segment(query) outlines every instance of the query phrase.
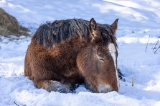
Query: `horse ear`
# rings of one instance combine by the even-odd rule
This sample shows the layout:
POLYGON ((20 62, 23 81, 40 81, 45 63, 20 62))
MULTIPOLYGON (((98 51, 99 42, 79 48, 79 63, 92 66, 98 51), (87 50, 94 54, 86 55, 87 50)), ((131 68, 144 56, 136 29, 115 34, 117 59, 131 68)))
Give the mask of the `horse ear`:
POLYGON ((92 18, 89 23, 89 27, 91 38, 92 36, 92 41, 95 40, 99 39, 100 37, 101 39, 101 35, 97 24, 95 20, 93 19, 95 18, 92 18))
POLYGON ((118 20, 120 19, 117 19, 110 25, 115 35, 115 33, 118 27, 118 20))

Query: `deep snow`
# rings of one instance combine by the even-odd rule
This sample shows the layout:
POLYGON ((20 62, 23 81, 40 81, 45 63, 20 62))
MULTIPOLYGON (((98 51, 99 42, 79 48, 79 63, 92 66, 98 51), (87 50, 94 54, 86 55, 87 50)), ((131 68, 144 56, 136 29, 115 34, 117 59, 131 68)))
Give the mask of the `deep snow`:
MULTIPOLYGON (((117 18, 119 18, 119 26, 117 32, 117 38, 119 55, 118 60, 118 66, 122 72, 125 76, 125 81, 120 81, 120 92, 110 92, 105 94, 101 93, 92 93, 86 89, 83 85, 77 88, 74 94, 70 93, 66 94, 55 92, 48 92, 42 89, 38 89, 34 86, 33 82, 23 75, 24 63, 24 58, 26 50, 30 42, 30 37, 27 38, 23 36, 19 38, 12 36, 10 38, 0 37, 0 106, 17 106, 15 105, 24 106, 22 105, 31 106, 116 106, 160 106, 160 53, 159 49, 155 54, 153 49, 160 36, 160 1, 158 0, 89 0, 63 0, 59 1, 43 0, 0 0, 0 6, 9 13, 16 17, 21 24, 31 29, 31 33, 33 33, 39 25, 47 21, 52 21, 61 19, 76 18, 82 18, 88 20, 93 17, 94 17, 97 22, 102 23, 106 23, 110 24, 117 18), (132 77, 134 77, 134 86, 132 86, 132 77)), ((157 47, 160 46, 158 43, 157 47)))

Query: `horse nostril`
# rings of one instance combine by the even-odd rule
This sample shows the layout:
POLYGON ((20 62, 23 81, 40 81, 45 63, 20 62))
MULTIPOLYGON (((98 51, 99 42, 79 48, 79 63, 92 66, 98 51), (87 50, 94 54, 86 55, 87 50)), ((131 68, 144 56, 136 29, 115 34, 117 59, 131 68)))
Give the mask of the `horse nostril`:
POLYGON ((100 85, 98 88, 98 92, 101 93, 106 93, 112 91, 112 87, 109 85, 100 85))

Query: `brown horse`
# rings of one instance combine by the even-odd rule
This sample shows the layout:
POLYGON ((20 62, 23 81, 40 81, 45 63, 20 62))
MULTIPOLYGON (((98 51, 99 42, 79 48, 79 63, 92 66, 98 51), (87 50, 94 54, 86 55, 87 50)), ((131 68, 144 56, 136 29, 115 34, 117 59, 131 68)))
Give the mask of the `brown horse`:
POLYGON ((90 90, 94 92, 105 93, 113 90, 118 91, 119 89, 119 85, 117 67, 117 58, 118 54, 115 33, 117 28, 118 18, 111 25, 103 24, 97 24, 93 18, 89 21, 78 19, 74 19, 55 21, 52 23, 48 23, 41 25, 33 36, 30 44, 27 51, 25 58, 24 74, 30 78, 34 83, 36 87, 45 89, 49 91, 70 92, 75 86, 75 84, 80 84, 84 83, 86 87, 90 90))

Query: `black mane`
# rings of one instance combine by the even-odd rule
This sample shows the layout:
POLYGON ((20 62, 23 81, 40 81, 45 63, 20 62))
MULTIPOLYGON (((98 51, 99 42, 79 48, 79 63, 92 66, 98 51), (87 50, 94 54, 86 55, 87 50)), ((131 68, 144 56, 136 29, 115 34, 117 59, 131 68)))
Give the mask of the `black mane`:
MULTIPOLYGON (((79 35, 83 38, 85 39, 89 39, 90 38, 89 33, 89 21, 88 21, 81 19, 69 19, 65 20, 57 20, 53 22, 46 22, 46 23, 41 25, 34 34, 32 39, 36 41, 37 44, 42 45, 47 48, 51 47, 55 44, 61 43, 62 41, 66 40, 66 39, 78 34, 79 35)), ((102 39, 104 43, 106 43, 110 40, 112 42, 116 45, 116 38, 113 34, 113 32, 110 26, 111 25, 105 24, 101 24, 97 23, 102 34, 102 39)))

